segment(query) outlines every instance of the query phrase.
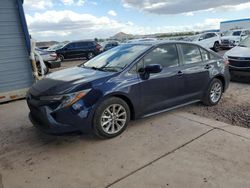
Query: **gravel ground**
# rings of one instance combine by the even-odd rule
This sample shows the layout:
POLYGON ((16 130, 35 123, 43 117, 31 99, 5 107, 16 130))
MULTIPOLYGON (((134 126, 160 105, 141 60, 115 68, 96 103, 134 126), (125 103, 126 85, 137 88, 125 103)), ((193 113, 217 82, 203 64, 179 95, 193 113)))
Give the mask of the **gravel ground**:
POLYGON ((199 103, 185 107, 183 110, 191 113, 210 118, 227 123, 238 126, 241 126, 250 128, 250 84, 239 83, 235 82, 231 82, 230 85, 229 89, 224 94, 220 102, 217 106, 211 107, 204 106, 203 104, 199 103))
MULTIPOLYGON (((222 99, 218 105, 213 107, 207 107, 200 103, 194 104, 181 109, 182 110, 195 114, 206 117, 210 118, 237 126, 241 126, 250 128, 250 84, 237 82, 231 82, 229 88, 223 96, 222 99)), ((62 67, 58 69, 54 69, 52 72, 63 69, 78 65, 84 62, 84 60, 78 60, 76 61, 66 61, 62 63, 62 67)), ((220 54, 223 55, 224 51, 221 51, 220 54)))

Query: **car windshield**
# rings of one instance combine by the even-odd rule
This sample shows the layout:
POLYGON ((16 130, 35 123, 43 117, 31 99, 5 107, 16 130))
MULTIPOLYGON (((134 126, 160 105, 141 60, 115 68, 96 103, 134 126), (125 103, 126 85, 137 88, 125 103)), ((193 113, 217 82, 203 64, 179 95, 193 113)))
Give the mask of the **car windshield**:
POLYGON ((150 45, 144 44, 124 44, 122 45, 114 48, 104 53, 99 55, 80 66, 86 68, 90 68, 98 70, 116 72, 118 72, 122 70, 133 61, 142 53, 150 47, 150 45))
POLYGON ((189 37, 189 40, 187 41, 198 41, 200 39, 201 35, 196 35, 189 37))
POLYGON ((61 43, 53 45, 47 49, 48 51, 57 50, 62 48, 68 43, 61 43))
POLYGON ((240 42, 239 46, 243 47, 247 47, 250 48, 250 37, 247 37, 246 39, 240 42))
POLYGON ((240 36, 242 31, 235 31, 235 33, 234 31, 232 35, 235 36, 240 36))

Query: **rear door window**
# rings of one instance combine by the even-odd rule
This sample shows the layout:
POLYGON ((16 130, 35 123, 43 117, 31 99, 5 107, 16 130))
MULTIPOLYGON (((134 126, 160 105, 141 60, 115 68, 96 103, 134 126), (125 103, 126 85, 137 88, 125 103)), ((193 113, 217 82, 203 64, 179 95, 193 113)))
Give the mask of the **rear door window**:
POLYGON ((77 43, 71 43, 67 45, 67 49, 71 49, 69 50, 74 49, 75 49, 77 45, 75 44, 77 43))
POLYGON ((173 67, 178 66, 179 62, 179 58, 176 46, 175 44, 165 44, 167 45, 162 45, 156 48, 144 57, 144 60, 145 66, 151 64, 159 64, 163 66, 161 67, 173 67))
POLYGON ((181 49, 183 54, 183 58, 184 64, 190 64, 202 62, 202 59, 200 51, 198 46, 190 44, 181 44, 181 49))
POLYGON ((210 57, 209 54, 210 53, 202 48, 200 48, 200 50, 202 57, 203 61, 209 61, 210 57))

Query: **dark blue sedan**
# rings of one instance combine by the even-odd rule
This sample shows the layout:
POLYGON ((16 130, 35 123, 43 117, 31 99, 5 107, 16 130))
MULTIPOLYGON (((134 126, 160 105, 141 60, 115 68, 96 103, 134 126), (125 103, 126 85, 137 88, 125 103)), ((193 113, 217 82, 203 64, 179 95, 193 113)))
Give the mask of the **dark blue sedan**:
POLYGON ((124 44, 99 55, 85 63, 76 67, 56 72, 51 74, 31 87, 27 95, 27 102, 30 109, 30 118, 34 125, 46 132, 56 134, 76 131, 87 132, 93 132, 97 135, 104 138, 112 138, 122 133, 126 128, 130 120, 148 116, 193 103, 200 101, 209 106, 216 105, 220 100, 223 93, 228 88, 229 80, 228 62, 215 53, 200 46, 192 43, 172 42, 141 42, 137 43, 124 44))

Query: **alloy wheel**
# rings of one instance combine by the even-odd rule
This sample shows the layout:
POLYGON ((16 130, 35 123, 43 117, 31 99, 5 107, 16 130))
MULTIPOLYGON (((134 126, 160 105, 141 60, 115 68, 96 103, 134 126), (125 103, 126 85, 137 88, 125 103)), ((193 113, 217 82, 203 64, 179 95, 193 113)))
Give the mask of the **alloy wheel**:
POLYGON ((110 134, 110 135, 118 133, 125 125, 127 121, 127 113, 125 109, 122 105, 118 104, 112 104, 103 111, 101 118, 101 126, 103 130, 106 134, 110 134))
POLYGON ((212 85, 210 93, 210 98, 213 103, 217 103, 220 99, 222 94, 222 87, 220 83, 218 82, 216 82, 212 85))
POLYGON ((94 56, 95 55, 91 52, 89 53, 88 54, 88 59, 92 59, 94 56))

